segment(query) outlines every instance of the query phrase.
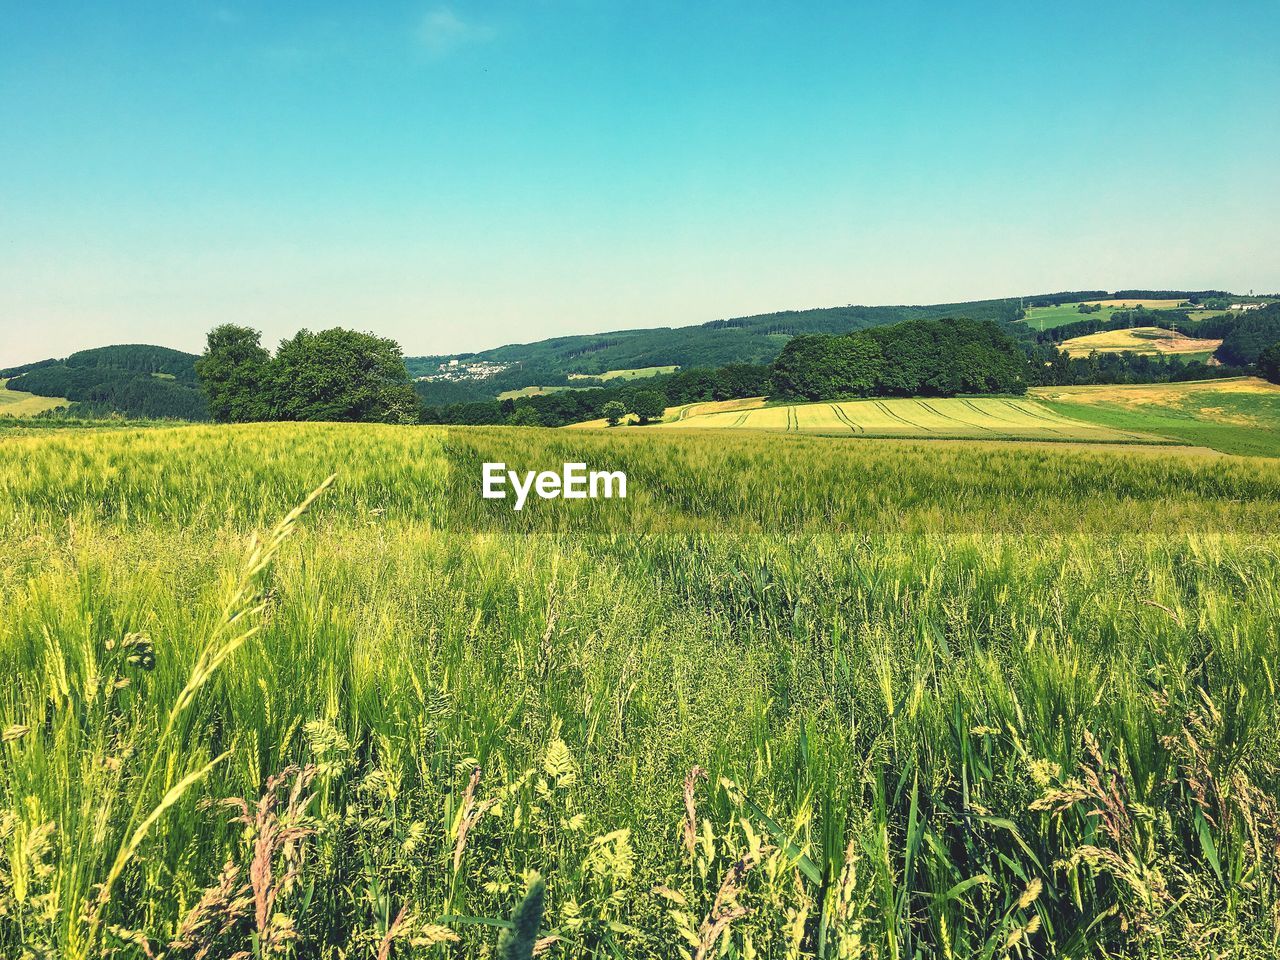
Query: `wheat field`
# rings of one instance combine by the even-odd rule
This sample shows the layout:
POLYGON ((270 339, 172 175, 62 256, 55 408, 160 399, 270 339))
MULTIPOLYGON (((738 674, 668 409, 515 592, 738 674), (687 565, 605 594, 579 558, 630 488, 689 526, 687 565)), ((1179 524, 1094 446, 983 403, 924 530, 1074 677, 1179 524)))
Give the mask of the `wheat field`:
POLYGON ((878 437, 952 438, 1127 443, 1160 442, 1148 435, 1091 424, 1055 412, 1033 400, 1017 398, 977 397, 969 398, 878 399, 767 406, 747 403, 695 404, 680 409, 652 429, 738 429, 878 437))
POLYGON ((1277 791, 1280 749, 1274 667, 1280 643, 1280 466, 1275 460, 1186 456, 1177 451, 883 442, 749 432, 567 431, 282 425, 10 434, 0 440, 0 601, 0 936, 0 955, 20 957, 492 957, 527 889, 545 892, 538 955, 576 958, 1271 957, 1280 945, 1277 791), (627 501, 537 503, 519 514, 477 497, 480 462, 546 467, 570 458, 629 472, 627 501))

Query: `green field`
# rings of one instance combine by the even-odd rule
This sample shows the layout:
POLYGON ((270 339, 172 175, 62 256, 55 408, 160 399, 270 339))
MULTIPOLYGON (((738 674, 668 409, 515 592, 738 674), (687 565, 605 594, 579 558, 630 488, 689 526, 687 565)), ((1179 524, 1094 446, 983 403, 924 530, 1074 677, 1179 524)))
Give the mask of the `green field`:
POLYGON ((546 878, 546 957, 1182 957, 1274 955, 1280 715, 1273 671, 1280 648, 1280 462, 1118 448, 848 441, 757 432, 595 431, 281 424, 60 433, 0 438, 0 672, 0 956, 111 956, 488 957, 534 870, 546 878), (572 459, 628 472, 626 501, 539 501, 520 514, 477 495, 481 462, 544 467, 572 459), (308 509, 253 547, 250 532, 268 529, 334 471, 338 478, 308 509))
POLYGON ((597 379, 604 380, 619 379, 628 380, 645 378, 657 375, 675 372, 679 367, 675 365, 653 366, 640 368, 612 370, 599 374, 570 374, 569 379, 597 379))
POLYGON ((1232 378, 1220 380, 1166 384, 1036 388, 1032 392, 1039 401, 1059 414, 1113 429, 1145 432, 1179 442, 1210 447, 1226 453, 1280 457, 1280 386, 1255 378, 1232 378))
POLYGON ((952 439, 1038 440, 1115 443, 1161 442, 1147 434, 1067 417, 1033 400, 1022 398, 977 397, 973 398, 887 399, 762 406, 751 409, 716 410, 717 404, 693 404, 693 410, 681 410, 665 422, 644 429, 760 430, 868 437, 898 437, 952 439))
POLYGON ((7 379, 0 379, 0 416, 26 417, 67 405, 69 401, 62 398, 44 397, 25 392, 6 389, 7 379))
MULTIPOLYGON (((1096 301, 1101 307, 1100 311, 1089 313, 1079 313, 1080 302, 1043 307, 1026 307, 1024 321, 1035 331, 1047 330, 1084 320, 1108 321, 1116 313, 1139 305, 1154 312, 1177 308, 1182 301, 1172 300, 1132 300, 1128 301, 1096 301)), ((1189 315, 1196 319, 1219 315, 1222 311, 1197 311, 1189 315)))
POLYGON ((1088 319, 1107 320, 1120 308, 1104 307, 1098 312, 1085 314, 1078 311, 1079 304, 1073 303, 1044 307, 1031 307, 1026 309, 1024 321, 1035 331, 1047 330, 1088 319))
POLYGON ((569 386, 528 386, 523 388, 505 391, 499 393, 497 399, 501 400, 532 396, 540 396, 568 390, 583 389, 569 386))

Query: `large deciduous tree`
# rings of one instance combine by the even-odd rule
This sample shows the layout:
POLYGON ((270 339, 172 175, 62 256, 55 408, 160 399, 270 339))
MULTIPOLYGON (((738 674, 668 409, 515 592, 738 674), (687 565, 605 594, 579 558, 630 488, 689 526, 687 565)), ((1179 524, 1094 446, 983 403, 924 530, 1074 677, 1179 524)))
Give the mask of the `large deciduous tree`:
POLYGON ((313 332, 305 329, 281 343, 270 365, 268 391, 274 419, 297 421, 348 421, 405 423, 418 421, 418 403, 398 344, 392 340, 341 328, 313 332))
POLYGON ((655 419, 660 419, 663 415, 667 401, 665 396, 657 391, 649 390, 644 390, 636 393, 632 399, 631 406, 631 412, 637 416, 639 423, 643 424, 655 419))
POLYGON ((260 343, 260 333, 251 328, 225 323, 208 332, 206 350, 195 363, 196 375, 205 392, 211 416, 219 422, 243 422, 270 419, 270 412, 264 392, 271 355, 260 343))

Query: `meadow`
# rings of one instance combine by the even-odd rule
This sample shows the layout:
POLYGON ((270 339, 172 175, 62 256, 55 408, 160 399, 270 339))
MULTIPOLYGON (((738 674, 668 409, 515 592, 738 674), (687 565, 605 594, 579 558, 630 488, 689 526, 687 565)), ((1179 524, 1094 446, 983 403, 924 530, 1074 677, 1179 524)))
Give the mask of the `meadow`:
MULTIPOLYGON (((617 380, 630 381, 673 372, 680 369, 676 366, 657 366, 644 368, 611 370, 601 374, 568 374, 569 380, 600 380, 604 381, 617 380)), ((584 389, 591 389, 591 386, 581 387, 559 385, 555 386, 532 386, 500 392, 496 398, 502 400, 530 396, 540 396, 567 390, 584 389)))
POLYGON ((1252 376, 1196 382, 1032 388, 1033 397, 1062 415, 1116 429, 1144 432, 1177 442, 1203 446, 1230 454, 1280 457, 1280 386, 1252 376))
POLYGON ((586 389, 562 385, 552 386, 530 386, 500 392, 497 396, 498 400, 513 399, 529 396, 541 396, 562 391, 578 389, 586 389))
POLYGON ((67 405, 68 401, 64 399, 38 396, 22 391, 9 390, 6 385, 8 379, 0 379, 0 416, 29 417, 42 412, 67 405))
POLYGON ((544 957, 1271 957, 1279 947, 1280 727, 1273 667, 1280 642, 1280 461, 1190 456, 1175 450, 848 440, 762 432, 601 431, 274 424, 0 435, 0 668, 9 681, 0 692, 0 956, 489 958, 535 873, 547 882, 539 949, 544 957), (627 501, 537 501, 519 515, 477 495, 480 463, 535 467, 576 460, 629 473, 627 501))
POLYGON ((1078 310, 1079 302, 1042 307, 1026 307, 1024 321, 1033 330, 1042 331, 1087 319, 1096 319, 1102 321, 1110 320, 1113 314, 1122 308, 1113 306, 1104 307, 1096 313, 1083 314, 1078 310))
POLYGON ((663 366, 652 366, 640 368, 610 370, 600 374, 569 374, 569 379, 598 379, 607 381, 614 379, 630 380, 641 379, 656 375, 673 373, 680 368, 675 365, 667 365, 663 366))

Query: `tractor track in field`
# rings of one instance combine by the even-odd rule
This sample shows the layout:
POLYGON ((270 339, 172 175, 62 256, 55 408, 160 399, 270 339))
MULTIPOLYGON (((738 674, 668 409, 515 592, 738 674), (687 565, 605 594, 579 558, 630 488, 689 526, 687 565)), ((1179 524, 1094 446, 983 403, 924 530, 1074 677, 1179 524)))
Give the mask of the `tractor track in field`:
POLYGON ((1062 424, 1062 419, 1047 415, 1035 409, 1019 405, 1009 400, 1000 401, 1015 412, 1019 412, 1050 425, 1043 428, 1055 434, 1064 435, 1058 427, 1062 424))
POLYGON ((961 400, 963 405, 982 417, 987 417, 1001 422, 1008 423, 1014 426, 1018 425, 1016 422, 1000 416, 990 411, 985 411, 976 406, 971 399, 966 398, 961 400))
POLYGON ((949 420, 956 423, 999 436, 1004 436, 1006 435, 982 425, 969 422, 958 417, 938 410, 925 401, 919 399, 915 401, 923 408, 936 416, 945 420, 949 420))
POLYGON ((888 417, 919 430, 931 433, 935 432, 930 428, 913 422, 891 410, 883 401, 877 400, 873 402, 888 417))
POLYGON ((829 404, 830 407, 837 419, 846 425, 853 432, 858 432, 865 433, 865 429, 862 426, 851 420, 845 411, 836 404, 829 404))

